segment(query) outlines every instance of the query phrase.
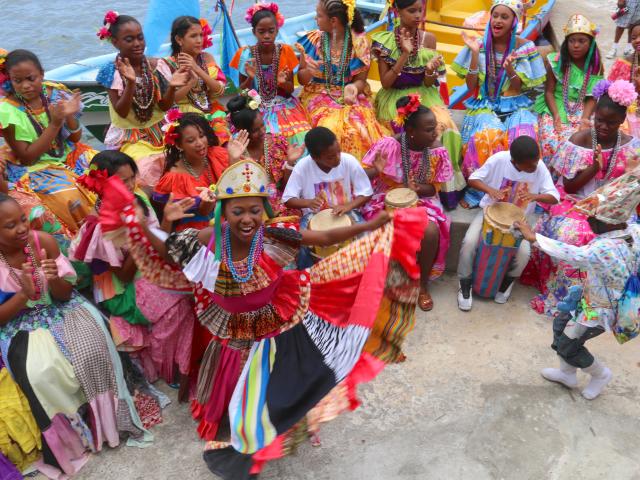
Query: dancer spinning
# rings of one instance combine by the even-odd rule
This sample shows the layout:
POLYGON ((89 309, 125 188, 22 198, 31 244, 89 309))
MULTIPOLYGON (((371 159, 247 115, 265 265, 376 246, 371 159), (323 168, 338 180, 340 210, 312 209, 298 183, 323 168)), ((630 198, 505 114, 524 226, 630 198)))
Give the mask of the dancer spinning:
POLYGON ((434 35, 419 29, 424 20, 424 6, 422 0, 394 0, 390 5, 400 23, 391 31, 378 32, 373 35, 372 53, 377 59, 382 88, 376 94, 375 104, 377 119, 397 131, 402 127, 393 124, 397 115, 396 102, 403 97, 415 93, 419 95, 421 103, 430 109, 437 119, 437 133, 440 141, 447 150, 449 158, 454 170, 454 176, 448 181, 443 183, 439 193, 446 208, 451 209, 456 207, 466 185, 460 169, 461 136, 443 101, 438 88, 438 77, 446 73, 446 69, 443 58, 436 50, 436 40, 434 35))
POLYGON ((599 50, 596 41, 597 27, 584 16, 577 14, 572 16, 564 28, 565 37, 559 53, 549 53, 548 60, 545 93, 538 96, 534 108, 538 115, 538 132, 542 153, 542 160, 548 166, 558 147, 580 128, 591 129, 591 118, 596 102, 592 94, 593 88, 602 77, 604 72, 599 50))
POLYGON ((367 79, 370 63, 370 44, 364 33, 364 25, 361 15, 355 7, 355 0, 320 0, 316 8, 318 29, 308 33, 300 39, 299 49, 302 54, 298 74, 298 81, 304 86, 301 98, 302 103, 309 113, 312 126, 323 126, 334 132, 338 138, 342 151, 361 159, 373 144, 389 132, 377 121, 370 100, 371 94, 367 79))
MULTIPOLYGON (((527 6, 520 0, 494 0, 490 13, 490 21, 487 25, 483 40, 462 33, 466 46, 458 55, 451 67, 460 77, 465 79, 467 87, 474 97, 466 101, 467 112, 462 125, 463 153, 463 174, 467 177, 482 165, 494 153, 508 149, 511 142, 523 134, 536 139, 536 116, 530 110, 532 102, 523 92, 544 83, 546 74, 544 64, 533 42, 518 37, 516 31, 527 6)), ((460 205, 466 208, 477 207, 484 193, 468 188, 460 205)))
POLYGON ((298 61, 292 46, 276 42, 279 29, 284 24, 284 19, 276 3, 257 3, 247 9, 245 19, 251 26, 257 41, 255 45, 242 47, 237 51, 229 65, 240 72, 240 89, 256 89, 261 99, 260 108, 267 134, 283 135, 289 143, 300 145, 304 144, 304 135, 311 127, 305 110, 298 99, 293 94, 294 88, 293 75, 298 67, 298 61))
POLYGON ((215 61, 212 55, 204 50, 212 46, 211 34, 212 30, 207 21, 190 16, 180 16, 174 20, 171 30, 171 56, 165 58, 158 61, 158 69, 169 83, 176 71, 186 71, 190 74, 187 83, 175 92, 175 100, 181 112, 185 113, 190 112, 205 114, 219 140, 220 145, 225 145, 229 138, 229 133, 224 108, 216 99, 224 94, 226 86, 226 77, 215 61))
MULTIPOLYGON (((269 212, 266 172, 255 162, 242 160, 229 167, 218 182, 215 229, 189 230, 172 234, 165 243, 136 221, 126 189, 112 181, 113 198, 103 206, 106 226, 115 227, 108 212, 123 212, 132 239, 142 246, 148 237, 156 250, 176 263, 194 285, 198 320, 210 330, 213 339, 204 355, 193 412, 200 421, 199 434, 211 441, 204 458, 213 472, 225 479, 243 480, 260 471, 264 462, 285 455, 304 436, 306 429, 317 430, 318 421, 328 420, 348 406, 347 395, 360 380, 373 378, 383 364, 361 352, 379 308, 387 278, 390 258, 397 259, 399 267, 415 278, 417 267, 414 259, 419 246, 416 233, 425 230, 426 218, 419 210, 404 210, 395 216, 392 224, 379 228, 390 219, 385 212, 369 222, 324 232, 300 231, 292 224, 264 225, 265 212, 269 212), (368 231, 374 231, 308 270, 286 270, 302 244, 331 245, 368 231), (320 417, 311 415, 316 404, 325 413, 320 417), (322 403, 322 399, 344 379, 332 395, 322 403), (251 399, 240 400, 243 391, 250 392, 251 399), (308 414, 308 423, 300 422, 308 414)), ((144 270, 150 275, 162 268, 156 255, 149 249, 145 255, 151 261, 144 270)), ((165 218, 176 219, 184 215, 177 203, 165 208, 165 218)), ((243 148, 232 140, 228 146, 232 162, 241 155, 243 148)), ((187 283, 183 277, 163 281, 174 287, 187 283)))

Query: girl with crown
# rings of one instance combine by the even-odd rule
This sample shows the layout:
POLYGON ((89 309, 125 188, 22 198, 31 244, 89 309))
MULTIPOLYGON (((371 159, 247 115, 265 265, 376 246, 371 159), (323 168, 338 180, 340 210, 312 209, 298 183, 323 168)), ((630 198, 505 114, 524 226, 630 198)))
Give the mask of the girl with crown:
MULTIPOLYGON (((252 160, 240 160, 246 144, 233 138, 228 145, 231 166, 223 173, 216 186, 215 226, 200 230, 189 229, 164 237, 152 232, 133 211, 131 195, 114 176, 109 179, 110 198, 103 201, 101 212, 103 230, 111 231, 126 225, 135 257, 144 275, 159 284, 174 289, 191 285, 195 292, 197 320, 208 329, 210 341, 203 355, 191 410, 200 422, 198 432, 209 441, 204 458, 212 471, 226 480, 245 480, 260 471, 266 461, 284 456, 310 432, 317 432, 319 422, 333 418, 355 400, 355 384, 374 378, 385 363, 362 350, 389 285, 402 274, 417 279, 416 254, 427 220, 422 210, 408 209, 398 212, 390 223, 386 211, 368 222, 323 232, 301 231, 293 224, 263 220, 272 211, 267 199, 269 178, 263 168, 252 160), (307 270, 289 269, 301 245, 332 245, 366 232, 372 232, 307 270)), ((165 220, 176 220, 184 216, 184 206, 174 203, 165 206, 165 220)))
POLYGON ((454 172, 452 179, 442 184, 439 193, 445 208, 452 209, 456 207, 466 183, 460 169, 461 136, 443 101, 438 88, 438 77, 446 73, 446 68, 442 56, 435 50, 436 44, 435 36, 421 29, 424 21, 424 4, 422 0, 393 0, 390 5, 391 11, 396 14, 395 27, 392 31, 377 32, 373 34, 372 54, 377 58, 382 88, 376 93, 375 104, 377 118, 384 124, 389 126, 397 133, 402 128, 394 123, 397 113, 396 102, 407 95, 418 94, 422 104, 430 109, 437 119, 439 139, 447 150, 454 172))
POLYGON ((444 272, 446 254, 449 246, 450 221, 444 212, 438 194, 439 187, 452 178, 453 170, 447 150, 438 139, 439 134, 436 114, 421 104, 421 97, 417 93, 399 99, 397 103, 398 116, 395 121, 402 129, 402 133, 379 140, 365 156, 362 161, 368 175, 371 179, 375 194, 364 209, 365 218, 370 218, 385 208, 385 196, 390 190, 403 187, 413 189, 419 198, 418 206, 426 211, 430 221, 422 238, 421 250, 418 257, 421 271, 420 279, 421 283, 417 304, 424 311, 432 311, 433 303, 428 287, 429 280, 437 278, 444 272))
POLYGON ((334 132, 338 138, 342 151, 360 159, 376 141, 388 134, 388 130, 378 122, 371 104, 371 92, 366 80, 370 66, 370 44, 364 32, 364 22, 359 12, 355 7, 355 0, 320 0, 316 6, 318 30, 311 31, 302 37, 297 45, 301 55, 298 80, 304 87, 300 98, 310 117, 312 126, 323 126, 334 132))
POLYGON ((293 94, 295 88, 293 77, 298 68, 298 60, 292 47, 288 45, 276 42, 279 29, 284 23, 284 19, 276 3, 257 3, 247 9, 245 19, 250 24, 257 43, 252 46, 240 47, 229 65, 240 73, 240 88, 257 91, 260 98, 260 110, 267 134, 282 135, 291 144, 303 145, 305 133, 311 128, 307 114, 301 103, 293 94))
POLYGON ((178 89, 175 94, 175 101, 181 112, 186 113, 192 112, 205 115, 219 140, 220 145, 225 145, 229 138, 229 133, 224 108, 217 99, 224 94, 226 86, 226 77, 215 61, 214 57, 204 50, 212 46, 212 30, 206 19, 200 19, 190 16, 180 16, 173 21, 171 29, 171 55, 162 59, 158 63, 160 72, 169 83, 174 73, 182 69, 189 72, 189 78, 186 84, 178 89))
POLYGON ((596 41, 597 27, 582 15, 578 14, 572 16, 564 27, 565 37, 559 52, 550 53, 547 59, 547 74, 544 93, 538 96, 534 108, 538 115, 538 132, 543 162, 548 166, 560 144, 567 140, 576 130, 591 127, 591 118, 596 102, 592 94, 593 88, 602 77, 604 72, 600 54, 596 41))
MULTIPOLYGON (((472 96, 465 104, 467 111, 462 125, 463 155, 462 170, 465 178, 482 165, 494 153, 508 149, 511 142, 519 136, 526 135, 536 138, 537 117, 530 110, 533 103, 524 92, 544 83, 546 75, 544 63, 533 42, 517 36, 518 26, 528 5, 521 0, 494 0, 490 12, 490 19, 482 39, 462 33, 466 47, 459 53, 451 67, 460 77, 465 79, 467 87, 472 96)), ((460 205, 466 208, 476 208, 484 194, 468 188, 460 205)))
MULTIPOLYGON (((621 127, 627 115, 627 110, 636 100, 637 94, 632 84, 624 80, 612 82, 601 80, 593 89, 593 96, 597 100, 592 128, 578 131, 559 147, 550 164, 550 169, 559 177, 556 185, 561 195, 561 201, 540 217, 535 230, 550 238, 577 246, 586 245, 595 235, 587 219, 573 208, 576 203, 623 174, 640 147, 640 140, 623 133, 621 127)), ((537 286, 541 293, 532 302, 532 306, 537 312, 553 316, 556 312, 557 303, 564 298, 569 287, 579 282, 579 272, 561 261, 556 266, 549 257, 535 248, 522 278, 523 283, 537 286)))
MULTIPOLYGON (((640 95, 640 23, 630 26, 630 36, 633 53, 623 58, 617 58, 609 70, 608 80, 612 81, 619 80, 625 80, 631 82, 640 95)), ((627 119, 622 128, 626 133, 640 139, 640 112, 638 109, 638 103, 637 101, 628 108, 627 119)))
POLYGON ((149 194, 164 169, 163 134, 161 129, 164 112, 170 109, 176 101, 176 91, 186 85, 191 75, 185 66, 172 75, 170 81, 166 81, 159 69, 161 63, 158 59, 145 57, 144 51, 146 46, 141 24, 133 17, 108 11, 103 21, 104 25, 97 34, 100 39, 111 43, 118 52, 115 61, 105 64, 100 70, 95 80, 108 90, 111 123, 104 142, 108 149, 119 150, 133 158, 138 165, 140 172, 140 184, 149 194))

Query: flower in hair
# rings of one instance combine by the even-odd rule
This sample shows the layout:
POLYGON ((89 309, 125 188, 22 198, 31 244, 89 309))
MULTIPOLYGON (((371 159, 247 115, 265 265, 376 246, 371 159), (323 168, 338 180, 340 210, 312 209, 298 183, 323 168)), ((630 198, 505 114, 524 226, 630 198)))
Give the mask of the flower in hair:
POLYGON ((347 17, 348 23, 350 26, 353 22, 355 14, 356 4, 356 0, 342 0, 342 2, 345 6, 347 11, 347 17))
POLYGON ((109 177, 108 171, 105 169, 99 169, 94 165, 89 167, 88 172, 77 178, 76 183, 85 188, 99 195, 102 195, 104 188, 104 183, 109 177))
POLYGON ((629 82, 625 80, 616 80, 610 84, 607 92, 610 98, 616 103, 622 106, 627 107, 631 106, 636 100, 638 95, 633 85, 629 82))
POLYGON ((119 16, 119 13, 115 11, 108 11, 105 15, 104 20, 107 25, 113 25, 117 20, 119 16))
POLYGON ((213 44, 212 39, 212 35, 213 31, 207 20, 203 18, 199 20, 202 30, 203 40, 203 44, 202 48, 205 49, 211 47, 213 44))
POLYGON ((108 11, 105 15, 103 20, 104 26, 99 29, 96 35, 97 35, 99 39, 104 41, 112 39, 112 34, 110 30, 111 26, 116 22, 119 16, 119 13, 115 11, 108 11))
POLYGON ((163 143, 166 145, 175 145, 178 138, 178 134, 176 130, 179 125, 179 121, 183 115, 178 108, 172 108, 166 113, 165 118, 165 125, 162 126, 162 130, 164 133, 163 143))
POLYGON ((262 102, 261 97, 255 89, 245 90, 241 93, 247 100, 247 105, 250 109, 255 110, 259 108, 262 102))
POLYGON ((406 120, 410 115, 418 110, 421 105, 421 98, 419 94, 416 93, 408 95, 409 101, 407 105, 397 108, 397 115, 394 121, 398 126, 403 126, 406 120))
POLYGON ((601 98, 604 94, 608 92, 609 86, 610 86, 612 82, 608 80, 604 79, 598 82, 594 87, 592 91, 592 95, 597 99, 601 98))
POLYGON ((276 18, 276 22, 279 29, 283 26, 285 20, 283 16, 279 11, 279 8, 277 4, 273 2, 271 3, 262 3, 260 2, 253 5, 246 10, 245 16, 245 20, 251 25, 253 18, 258 11, 266 10, 272 12, 276 18))

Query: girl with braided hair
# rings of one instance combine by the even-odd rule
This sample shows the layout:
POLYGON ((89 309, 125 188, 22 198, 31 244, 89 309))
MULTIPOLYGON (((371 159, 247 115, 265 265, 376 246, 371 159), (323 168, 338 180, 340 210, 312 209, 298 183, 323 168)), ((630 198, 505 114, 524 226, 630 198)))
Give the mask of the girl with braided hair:
POLYGON ((301 38, 296 46, 301 54, 300 67, 298 73, 298 81, 304 86, 301 101, 309 113, 313 127, 322 126, 331 129, 338 138, 342 151, 360 159, 376 141, 388 134, 387 128, 380 124, 375 116, 371 101, 371 92, 366 80, 370 66, 370 43, 364 33, 364 25, 361 15, 355 8, 355 0, 320 0, 316 7, 318 29, 310 32, 301 38))

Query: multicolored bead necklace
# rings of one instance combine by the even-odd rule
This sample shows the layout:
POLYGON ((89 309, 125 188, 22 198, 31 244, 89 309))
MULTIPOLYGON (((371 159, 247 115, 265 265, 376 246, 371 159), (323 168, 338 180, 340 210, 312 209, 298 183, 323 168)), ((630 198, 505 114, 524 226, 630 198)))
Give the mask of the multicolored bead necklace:
MULTIPOLYGON (((196 85, 188 92, 187 97, 191 104, 203 112, 208 113, 210 110, 210 103, 208 93, 208 88, 203 79, 198 77, 196 85)), ((207 67, 205 63, 203 55, 199 54, 196 59, 196 62, 203 71, 207 72, 207 67)))
POLYGON ((569 82, 571 65, 570 61, 566 67, 565 67, 563 75, 562 84, 563 102, 566 113, 573 116, 579 113, 583 108, 586 95, 587 87, 588 86, 591 73, 587 64, 587 70, 585 74, 577 102, 569 102, 569 82))
POLYGON ((337 71, 333 72, 330 40, 328 32, 322 32, 322 43, 323 63, 324 71, 323 71, 326 89, 326 93, 335 101, 340 104, 344 102, 345 77, 351 58, 351 51, 350 30, 346 27, 341 55, 338 66, 337 71), (336 99, 331 92, 332 85, 340 86, 341 90, 340 97, 336 99))
MULTIPOLYGON (((28 298, 32 301, 36 301, 40 299, 44 290, 44 282, 41 275, 38 270, 39 265, 38 264, 32 249, 28 242, 24 249, 25 255, 32 269, 32 278, 35 290, 35 294, 33 298, 28 298)), ((21 279, 7 260, 3 253, 0 250, 0 261, 7 266, 10 275, 17 285, 24 287, 23 283, 21 279)))
POLYGON ((246 283, 253 275, 255 265, 258 262, 263 250, 264 226, 260 227, 252 239, 248 256, 246 260, 246 266, 243 265, 238 268, 234 263, 231 249, 230 228, 227 222, 224 227, 224 256, 223 260, 226 264, 234 280, 239 283, 246 283))
MULTIPOLYGON (((616 164, 616 160, 621 146, 621 138, 622 136, 620 130, 618 130, 616 143, 613 150, 607 166, 607 170, 602 180, 608 180, 610 179, 616 164)), ((596 130, 592 128, 591 130, 592 142, 592 148, 595 153, 598 143, 596 130)))
MULTIPOLYGON (((405 186, 408 186, 409 182, 411 166, 410 154, 408 146, 408 142, 406 136, 406 132, 403 132, 400 137, 401 151, 401 158, 403 173, 403 182, 405 186)), ((422 161, 419 167, 417 178, 417 183, 422 184, 427 183, 427 171, 430 171, 430 150, 427 146, 422 153, 422 161)))
MULTIPOLYGON (((133 111, 136 119, 142 123, 145 123, 150 120, 153 114, 153 110, 156 93, 156 85, 150 63, 148 59, 144 57, 141 63, 141 77, 136 77, 132 106, 133 111)), ((127 80, 123 79, 126 85, 127 80)))
POLYGON ((266 78, 265 74, 262 67, 262 60, 259 45, 257 44, 251 47, 251 53, 256 62, 256 76, 258 87, 258 92, 263 102, 270 103, 277 95, 278 86, 277 83, 277 78, 280 60, 281 48, 281 44, 276 44, 272 57, 270 69, 273 78, 266 78))
MULTIPOLYGON (((23 96, 16 92, 15 96, 22 104, 29 120, 35 131, 39 138, 47 127, 39 120, 37 115, 23 96)), ((62 137, 62 128, 60 130, 51 144, 51 148, 46 153, 50 156, 56 158, 61 158, 64 154, 65 148, 64 141, 62 137)), ((49 108, 50 102, 47 93, 46 87, 44 85, 40 94, 40 99, 49 123, 51 119, 49 108)))

